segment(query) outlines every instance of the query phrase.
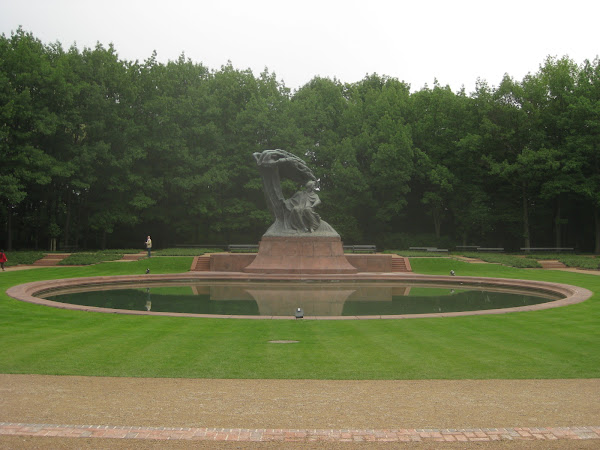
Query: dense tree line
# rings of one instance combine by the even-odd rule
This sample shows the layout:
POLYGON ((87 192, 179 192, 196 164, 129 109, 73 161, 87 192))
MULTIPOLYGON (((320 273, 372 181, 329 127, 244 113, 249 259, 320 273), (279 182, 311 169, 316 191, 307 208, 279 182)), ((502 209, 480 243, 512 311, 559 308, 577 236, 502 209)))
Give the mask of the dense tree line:
MULTIPOLYGON (((58 43, 47 45, 21 29, 0 39, 0 242, 6 248, 47 248, 52 239, 62 248, 140 247, 149 233, 157 245, 257 242, 271 222, 252 152, 281 147, 305 159, 320 180, 321 216, 339 231, 345 243, 374 243, 383 248, 403 248, 416 245, 478 245, 511 248, 530 246, 574 246, 581 250, 600 252, 600 63, 598 59, 577 64, 567 57, 546 59, 537 72, 517 81, 507 74, 496 87, 479 80, 474 93, 456 92, 438 84, 414 92, 398 79, 373 74, 354 84, 317 77, 293 93, 267 69, 259 75, 227 65, 215 71, 184 57, 162 65, 154 54, 144 62, 120 61, 114 46, 66 50, 58 43)), ((285 187, 291 194, 297 187, 287 183, 285 187)))

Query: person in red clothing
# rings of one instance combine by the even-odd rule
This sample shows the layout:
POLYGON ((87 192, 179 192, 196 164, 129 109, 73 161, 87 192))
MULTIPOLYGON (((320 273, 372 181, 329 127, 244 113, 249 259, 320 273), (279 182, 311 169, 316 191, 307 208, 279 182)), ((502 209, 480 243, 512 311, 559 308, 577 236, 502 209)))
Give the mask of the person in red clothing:
POLYGON ((2 271, 5 271, 5 267, 4 266, 5 262, 7 262, 7 258, 4 252, 4 250, 0 250, 0 266, 2 269, 2 271))

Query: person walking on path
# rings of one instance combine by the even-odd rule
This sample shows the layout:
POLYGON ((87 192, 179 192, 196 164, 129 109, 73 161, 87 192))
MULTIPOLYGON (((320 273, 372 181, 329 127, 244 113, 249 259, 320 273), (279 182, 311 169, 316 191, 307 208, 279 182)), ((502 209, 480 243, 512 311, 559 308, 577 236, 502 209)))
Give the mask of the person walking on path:
POLYGON ((147 239, 145 243, 148 253, 148 258, 152 257, 151 256, 152 241, 150 236, 147 236, 147 239))
POLYGON ((0 266, 3 272, 4 270, 5 272, 5 268, 4 264, 7 262, 7 258, 4 252, 4 250, 0 250, 0 266))

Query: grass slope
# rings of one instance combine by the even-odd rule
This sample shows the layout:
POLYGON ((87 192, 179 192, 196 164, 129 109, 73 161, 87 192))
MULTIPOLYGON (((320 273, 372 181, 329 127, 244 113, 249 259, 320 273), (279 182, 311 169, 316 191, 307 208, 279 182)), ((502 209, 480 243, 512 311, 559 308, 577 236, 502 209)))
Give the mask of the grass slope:
POLYGON ((210 319, 116 315, 62 310, 20 302, 7 297, 5 290, 12 285, 44 279, 143 273, 149 267, 153 273, 174 273, 188 271, 192 257, 156 258, 134 262, 109 262, 87 267, 46 268, 0 273, 0 373, 152 377, 334 379, 443 379, 600 378, 600 329, 599 276, 555 271, 517 269, 494 264, 470 264, 444 258, 412 259, 411 264, 416 273, 448 274, 451 268, 461 275, 547 280, 583 286, 597 293, 591 299, 578 305, 536 312, 450 318, 395 320, 322 321, 210 319), (297 344, 270 344, 269 340, 299 340, 297 344))

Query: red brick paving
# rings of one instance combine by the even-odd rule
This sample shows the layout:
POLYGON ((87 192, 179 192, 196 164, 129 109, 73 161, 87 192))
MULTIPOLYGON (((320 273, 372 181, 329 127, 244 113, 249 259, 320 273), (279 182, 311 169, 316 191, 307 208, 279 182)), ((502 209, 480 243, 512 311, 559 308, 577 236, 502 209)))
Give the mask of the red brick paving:
POLYGON ((529 428, 449 429, 417 429, 365 430, 305 429, 242 429, 208 428, 126 427, 114 426, 82 425, 25 424, 21 423, 0 422, 0 435, 15 435, 130 439, 177 440, 221 440, 245 442, 250 441, 321 442, 479 442, 502 441, 555 440, 600 440, 600 426, 529 428))

